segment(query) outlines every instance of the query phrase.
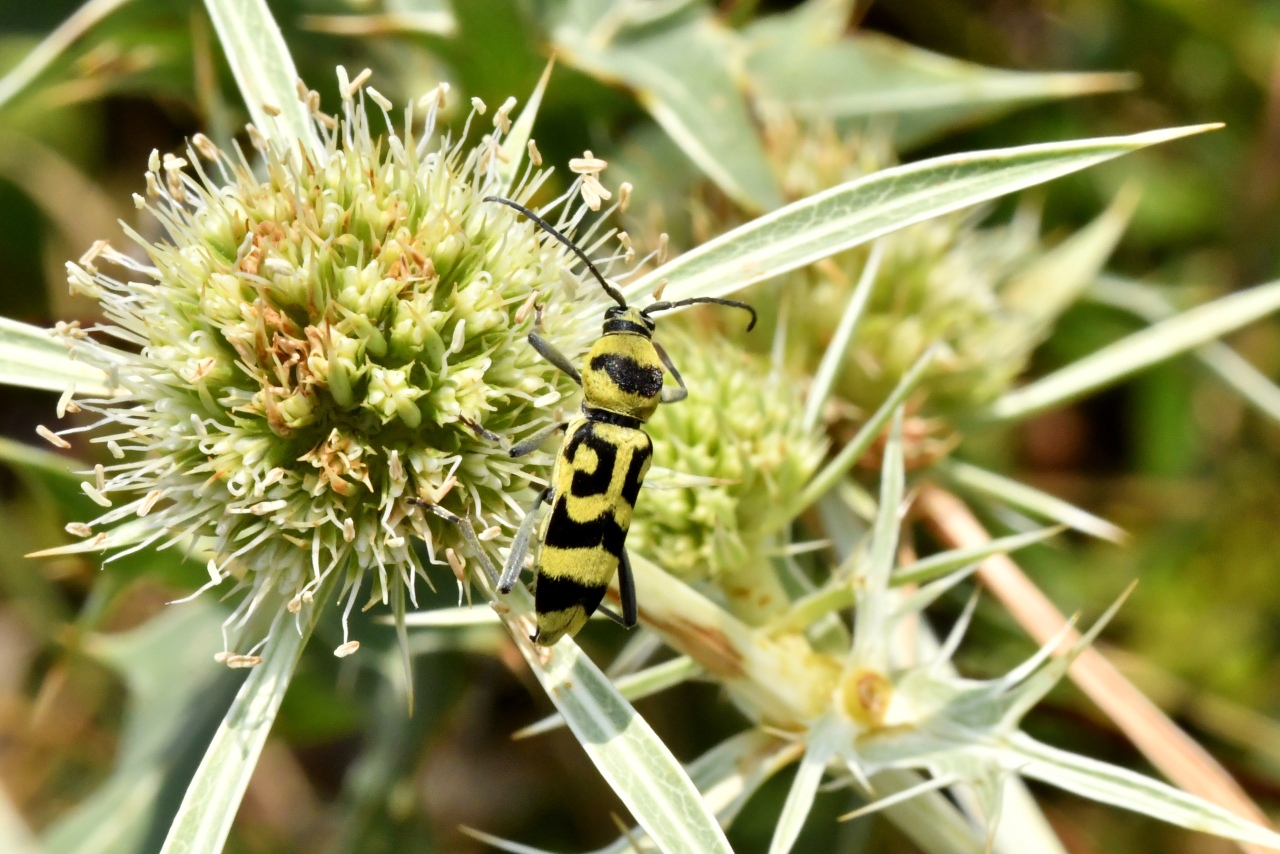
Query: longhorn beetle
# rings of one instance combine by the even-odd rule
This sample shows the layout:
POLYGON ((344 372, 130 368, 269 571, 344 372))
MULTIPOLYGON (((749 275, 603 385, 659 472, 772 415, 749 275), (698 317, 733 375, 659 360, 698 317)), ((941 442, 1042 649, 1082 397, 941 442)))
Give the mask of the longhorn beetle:
MULTIPOLYGON (((698 303, 711 303, 743 309, 751 314, 748 332, 757 320, 755 309, 739 301, 708 297, 654 302, 642 309, 630 307, 621 292, 608 283, 584 252, 553 226, 520 203, 492 195, 483 199, 515 209, 574 253, 616 305, 605 310, 603 333, 587 354, 580 373, 567 357, 534 330, 527 339, 537 353, 584 388, 581 414, 569 421, 554 423, 508 449, 512 458, 530 454, 561 429, 567 431, 553 466, 550 485, 540 493, 518 529, 496 589, 507 594, 516 583, 528 551, 537 510, 544 502, 552 506, 540 529, 541 546, 537 557, 535 599, 537 629, 533 642, 550 646, 564 635, 574 636, 597 609, 628 629, 637 623, 637 609, 634 582, 624 545, 636 501, 652 457, 652 442, 642 427, 660 404, 681 401, 689 394, 681 376, 662 346, 651 339, 656 325, 649 315, 698 303), (619 577, 621 616, 600 605, 608 585, 616 571, 619 577), (673 376, 678 388, 663 388, 663 366, 673 376)), ((469 426, 492 440, 499 438, 475 424, 469 426)), ((470 524, 453 516, 468 534, 470 524)), ((432 507, 440 516, 453 517, 446 511, 432 507)))

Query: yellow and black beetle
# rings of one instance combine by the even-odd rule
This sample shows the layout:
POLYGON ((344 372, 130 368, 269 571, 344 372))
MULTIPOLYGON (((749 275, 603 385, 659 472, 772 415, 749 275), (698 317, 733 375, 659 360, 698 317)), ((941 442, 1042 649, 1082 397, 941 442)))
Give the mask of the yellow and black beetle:
MULTIPOLYGON (((654 302, 642 309, 629 307, 622 293, 608 283, 588 257, 562 233, 522 204, 494 195, 483 199, 515 209, 572 251, 616 304, 605 311, 603 333, 587 354, 580 371, 535 329, 527 340, 541 356, 584 388, 582 411, 574 420, 554 423, 510 448, 510 457, 521 457, 539 448, 554 432, 567 431, 554 463, 550 485, 539 495, 514 536, 511 550, 496 587, 503 594, 515 586, 527 554, 537 511, 544 502, 552 506, 540 529, 541 546, 536 561, 535 605, 538 622, 534 643, 552 645, 564 635, 574 636, 597 609, 628 629, 637 623, 635 585, 624 545, 635 504, 651 461, 652 443, 642 427, 659 405, 687 398, 687 386, 662 346, 651 339, 656 325, 649 315, 683 306, 709 302, 743 309, 752 314, 748 331, 755 326, 756 312, 751 306, 734 300, 706 297, 654 302), (600 605, 615 571, 619 578, 621 615, 600 605), (677 388, 664 388, 663 367, 676 380, 677 388)), ((475 540, 468 522, 432 505, 431 510, 460 524, 469 540, 475 540)), ((499 437, 470 422, 469 427, 497 442, 499 437)))

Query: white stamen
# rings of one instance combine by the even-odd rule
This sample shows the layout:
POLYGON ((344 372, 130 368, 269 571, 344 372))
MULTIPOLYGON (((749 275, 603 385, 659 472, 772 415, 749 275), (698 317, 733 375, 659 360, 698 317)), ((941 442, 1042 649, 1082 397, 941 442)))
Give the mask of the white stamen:
POLYGON ((366 88, 366 93, 382 110, 389 111, 394 107, 393 103, 374 88, 371 86, 366 88))
POLYGON ((357 640, 353 640, 342 644, 335 649, 333 653, 335 657, 342 658, 348 657, 358 651, 361 643, 357 640))
POLYGON ((80 483, 82 491, 96 503, 100 506, 108 508, 112 506, 112 502, 89 482, 85 481, 80 483))
POLYGON ((587 175, 598 175, 608 166, 607 162, 599 158, 595 157, 591 150, 586 150, 582 158, 574 158, 570 159, 568 164, 570 171, 576 174, 587 175))
POLYGON ((493 126, 505 134, 510 132, 511 127, 510 114, 517 104, 516 98, 512 97, 508 97, 499 108, 496 112, 493 121, 493 126))
POLYGON ((106 488, 105 468, 102 464, 96 464, 94 468, 96 486, 99 492, 104 492, 106 488))
POLYGON ((256 126, 252 123, 248 123, 245 127, 247 133, 250 139, 251 144, 256 151, 265 152, 269 147, 268 140, 256 126))
POLYGON ((164 494, 164 490, 160 489, 149 491, 137 512, 138 517, 144 517, 149 514, 164 494))
POLYGON ((79 407, 73 402, 72 398, 75 392, 75 385, 69 385, 60 396, 55 411, 59 419, 63 418, 68 411, 75 412, 79 412, 79 407))
POLYGON ((93 529, 88 524, 80 522, 72 522, 65 525, 65 530, 72 535, 84 538, 93 535, 93 529))
POLYGON ((451 548, 446 548, 446 559, 459 582, 464 584, 466 579, 465 570, 466 561, 451 548))
POLYGON ((534 140, 530 139, 527 145, 531 163, 536 167, 540 167, 543 162, 542 156, 536 145, 534 140))
POLYGON ((476 535, 478 539, 485 542, 491 541, 499 536, 501 532, 501 528, 495 525, 488 528, 476 535))
POLYGON ((281 108, 273 104, 266 102, 261 103, 262 110, 272 117, 279 117, 283 112, 281 108))
POLYGON ((211 161, 216 161, 219 157, 220 152, 217 147, 207 136, 202 133, 196 133, 192 138, 192 145, 202 156, 211 161))
POLYGON ((518 325, 523 323, 534 309, 539 292, 534 289, 515 314, 513 318, 514 322, 518 325))
POLYGON ((481 98, 477 97, 472 97, 471 102, 473 109, 480 115, 484 115, 487 110, 487 106, 481 98))
POLYGON ((226 666, 232 669, 246 669, 255 667, 261 664, 263 660, 261 656, 253 655, 230 655, 225 660, 226 666))
POLYGON ((56 447, 63 449, 68 449, 72 447, 70 443, 43 425, 36 426, 36 433, 56 447))
POLYGON ((82 266, 90 267, 103 251, 109 248, 109 241, 101 239, 94 242, 90 248, 80 257, 79 262, 82 266))
POLYGON ((369 68, 364 68, 346 87, 346 92, 348 97, 352 97, 372 76, 372 70, 369 68))
POLYGON ((342 526, 343 540, 348 543, 353 542, 355 538, 355 530, 354 521, 348 518, 343 521, 342 526))
POLYGON ((287 500, 278 499, 269 501, 260 502, 250 507, 247 512, 256 515, 268 515, 286 507, 288 504, 287 500))

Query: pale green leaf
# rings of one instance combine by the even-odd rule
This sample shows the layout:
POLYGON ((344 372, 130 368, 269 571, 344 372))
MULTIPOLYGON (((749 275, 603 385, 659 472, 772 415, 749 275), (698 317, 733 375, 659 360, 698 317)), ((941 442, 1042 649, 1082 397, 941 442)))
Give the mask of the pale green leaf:
POLYGON ((709 854, 713 852, 732 853, 719 825, 688 775, 645 721, 618 692, 611 682, 568 637, 548 649, 535 646, 519 633, 524 629, 513 623, 517 644, 537 678, 594 764, 622 802, 663 851, 672 854, 709 854))
MULTIPOLYGON (((499 615, 487 604, 450 608, 443 608, 407 613, 404 618, 404 626, 411 628, 437 628, 460 627, 483 625, 494 625, 501 622, 499 615)), ((377 618, 378 622, 389 625, 394 624, 394 620, 390 615, 377 618)))
POLYGON ((781 107, 802 117, 833 120, 893 116, 896 141, 903 146, 911 146, 954 128, 990 118, 1021 105, 1132 88, 1137 82, 1136 75, 1121 73, 1019 72, 981 66, 936 54, 876 33, 862 32, 836 40, 793 19, 794 14, 763 18, 744 32, 748 50, 747 69, 764 105, 781 107), (794 61, 798 53, 804 53, 804 62, 794 61))
POLYGON ((1280 850, 1280 834, 1237 816, 1202 799, 1135 772, 1045 745, 1021 733, 1011 733, 999 750, 1001 763, 1022 775, 1100 802, 1126 809, 1182 827, 1236 840, 1258 844, 1280 850))
POLYGON ((777 208, 782 201, 732 64, 736 51, 735 36, 702 7, 691 7, 673 14, 664 11, 659 20, 645 22, 622 18, 623 9, 640 9, 636 4, 617 5, 618 15, 604 14, 609 20, 586 29, 570 15, 553 29, 558 54, 565 62, 603 80, 631 87, 647 110, 692 161, 729 196, 748 209, 759 211, 777 208))
POLYGON ((1101 389, 1144 369, 1201 346, 1262 318, 1280 309, 1280 282, 1273 282, 1232 294, 1191 309, 1132 334, 1027 385, 1007 393, 993 403, 985 414, 991 418, 1003 420, 1022 419, 1101 389))
POLYGON ((73 470, 90 468, 87 464, 77 462, 72 458, 0 436, 0 462, 31 471, 79 482, 81 478, 73 474, 73 470))
POLYGON ((88 31, 111 14, 133 0, 89 0, 41 41, 21 62, 0 79, 0 108, 28 87, 34 80, 88 31))
MULTIPOLYGON (((687 767, 689 775, 703 795, 708 806, 716 815, 722 826, 728 828, 746 803, 765 782, 803 753, 803 745, 797 741, 783 741, 758 729, 749 729, 727 739, 705 753, 687 767)), ((594 854, 636 854, 636 846, 642 851, 655 850, 652 841, 638 828, 633 828, 630 834, 599 850, 594 854)))
POLYGON ((365 36, 411 34, 451 37, 457 33, 457 21, 447 0, 386 0, 381 6, 382 12, 370 14, 332 15, 305 15, 300 19, 301 26, 314 31, 347 36, 365 36))
POLYGON ((1123 530, 1110 522, 1040 490, 970 464, 956 460, 943 460, 935 467, 957 485, 969 491, 991 498, 1036 517, 1056 522, 1084 533, 1117 543, 1123 542, 1127 536, 1123 530))
MULTIPOLYGON (((1212 342, 1195 349, 1194 355, 1224 382, 1262 412, 1274 420, 1280 421, 1280 387, 1231 348, 1220 342, 1212 342)), ((1097 279, 1086 295, 1093 301, 1131 313, 1151 324, 1176 316, 1177 310, 1158 288, 1145 283, 1107 276, 1097 279)))
POLYGON ((809 197, 758 218, 701 245, 653 271, 623 289, 630 300, 651 292, 661 279, 667 281, 664 300, 726 295, 754 283, 783 274, 912 224, 996 198, 1109 160, 1138 149, 1209 130, 1218 125, 1202 125, 1145 132, 1128 136, 1098 138, 949 155, 883 170, 809 197))
MULTIPOLYGON (((235 676, 213 661, 224 611, 206 600, 173 607, 139 627, 126 633, 88 636, 84 652, 120 673, 129 692, 116 767, 109 778, 86 799, 56 820, 42 835, 47 854, 135 854, 156 831, 155 822, 165 820, 156 803, 166 783, 182 786, 184 762, 212 723, 207 712, 225 708, 235 687, 235 676)), ((189 776, 194 762, 184 770, 189 776)))
POLYGON ((264 136, 278 144, 284 152, 296 152, 299 143, 311 153, 322 153, 324 149, 308 111, 297 90, 297 70, 278 26, 264 0, 204 0, 221 45, 254 123, 264 136))
POLYGON ((836 755, 839 742, 850 738, 852 734, 849 727, 838 722, 834 715, 828 714, 816 722, 807 734, 807 745, 772 836, 769 854, 790 854, 812 807, 819 785, 828 765, 836 755))
POLYGON ((340 573, 334 571, 314 594, 314 604, 295 627, 294 616, 281 608, 271 627, 270 638, 261 654, 263 661, 251 670, 213 738, 209 742, 203 758, 186 792, 163 845, 162 854, 198 854, 221 851, 294 671, 323 608, 330 598, 340 573))
MULTIPOLYGON (((680 656, 673 659, 616 679, 613 683, 621 696, 630 702, 655 694, 694 678, 702 673, 703 668, 687 656, 680 656)), ((564 717, 558 713, 546 717, 512 734, 512 739, 523 739, 555 730, 565 725, 564 717)))
POLYGON ((501 195, 508 195, 512 186, 519 176, 521 167, 525 162, 527 155, 527 147, 554 65, 554 57, 547 64, 529 99, 501 145, 501 155, 498 159, 498 168, 500 177, 501 195))
POLYGON ((945 551, 900 568, 892 577, 891 582, 894 586, 927 582, 981 561, 995 554, 1009 553, 1043 541, 1062 532, 1066 526, 1056 526, 995 539, 981 546, 945 551))
POLYGON ((0 384, 61 392, 72 386, 83 395, 110 396, 105 374, 97 368, 72 359, 66 344, 51 331, 0 316, 0 384))

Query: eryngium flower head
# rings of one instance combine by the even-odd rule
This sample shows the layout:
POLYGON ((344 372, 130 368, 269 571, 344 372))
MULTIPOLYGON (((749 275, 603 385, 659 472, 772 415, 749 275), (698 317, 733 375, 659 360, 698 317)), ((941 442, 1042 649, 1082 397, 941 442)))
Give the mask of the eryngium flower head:
POLYGON ((677 478, 691 476, 701 480, 695 486, 674 488, 662 482, 663 474, 655 472, 637 506, 630 541, 670 572, 686 579, 727 580, 721 576, 760 567, 772 538, 790 521, 786 510, 821 462, 826 446, 820 432, 801 426, 801 404, 796 384, 776 373, 767 361, 716 335, 688 329, 683 319, 670 318, 659 330, 658 336, 691 390, 687 400, 661 406, 646 427, 655 445, 655 465, 674 471, 677 478))
MULTIPOLYGON (((523 341, 535 317, 534 301, 564 288, 564 250, 506 207, 481 201, 492 192, 527 198, 542 180, 539 172, 511 191, 512 156, 499 148, 512 100, 496 113, 495 131, 473 147, 433 135, 439 98, 429 95, 425 127, 407 109, 404 133, 374 140, 359 89, 346 86, 342 117, 315 116, 327 149, 319 156, 275 146, 254 134, 262 169, 197 137, 184 158, 153 155, 147 177, 150 201, 136 197, 163 225, 166 238, 152 243, 130 232, 150 260, 146 266, 102 246, 68 269, 72 289, 98 298, 110 323, 92 337, 73 329, 75 355, 105 370, 118 396, 78 401, 112 431, 99 437, 119 462, 99 470, 97 485, 85 484, 88 495, 109 510, 85 529, 103 549, 185 543, 210 554, 211 585, 231 576, 250 590, 244 610, 271 589, 291 598, 290 610, 300 610, 330 573, 343 573, 348 613, 367 570, 375 570, 370 597, 400 603, 424 569, 411 541, 421 538, 434 564, 461 542, 456 528, 408 501, 434 502, 473 520, 486 541, 510 529, 534 470, 473 430, 478 424, 507 441, 544 423, 551 404, 573 387, 523 341), (119 279, 95 269, 99 259, 122 264, 128 275, 119 279)), ((574 342, 554 297, 540 317, 549 334, 574 342)), ((567 204, 577 184, 557 204, 570 231, 585 211, 567 204)))

